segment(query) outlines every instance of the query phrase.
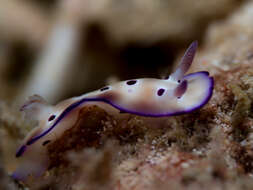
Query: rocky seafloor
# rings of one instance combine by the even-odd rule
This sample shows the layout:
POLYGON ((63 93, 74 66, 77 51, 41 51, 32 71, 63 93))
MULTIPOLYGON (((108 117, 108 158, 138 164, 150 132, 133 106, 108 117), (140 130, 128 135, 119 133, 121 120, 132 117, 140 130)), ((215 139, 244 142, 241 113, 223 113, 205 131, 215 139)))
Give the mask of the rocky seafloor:
MULTIPOLYGON (((200 189, 215 190, 223 189, 236 190, 244 190, 253 189, 253 21, 253 2, 249 1, 220 1, 220 6, 231 7, 230 10, 219 8, 225 12, 218 14, 227 16, 214 21, 209 16, 205 22, 207 28, 201 32, 201 43, 191 71, 207 70, 215 81, 213 96, 203 108, 188 114, 178 116, 158 118, 148 118, 125 113, 123 117, 119 117, 96 106, 84 107, 79 113, 79 118, 71 129, 65 131, 61 138, 49 145, 47 150, 50 160, 50 166, 43 176, 38 178, 31 175, 25 183, 10 178, 10 172, 16 167, 15 151, 24 137, 34 124, 24 119, 15 103, 20 97, 14 93, 22 93, 22 89, 26 89, 23 84, 15 89, 3 86, 2 100, 0 106, 1 142, 0 189, 41 189, 106 190, 113 189, 117 190, 170 189, 185 189, 196 190, 200 189), (12 97, 5 97, 10 93, 12 97)), ((118 49, 126 46, 118 43, 126 43, 134 26, 130 26, 131 30, 118 31, 110 33, 116 38, 118 49)), ((159 25, 154 25, 153 35, 160 36, 152 40, 161 40, 175 43, 176 36, 171 37, 165 29, 161 35, 159 25), (168 34, 166 40, 163 34, 168 34)), ((106 62, 113 60, 108 72, 118 70, 118 65, 114 63, 119 58, 109 59, 108 54, 112 56, 116 53, 110 49, 109 53, 103 52, 107 58, 106 62)), ((200 34, 194 30, 190 31, 194 34, 185 39, 179 38, 179 45, 175 48, 182 50, 188 40, 194 38, 200 34)), ((189 18, 188 22, 197 27, 203 12, 201 12, 189 18)), ((150 38, 148 31, 142 35, 137 33, 132 39, 145 42, 145 34, 150 38)), ((109 23, 108 31, 113 30, 114 26, 109 14, 102 23, 109 23)), ((96 49, 95 53, 87 52, 88 60, 97 56, 101 49, 96 49)), ((52 100, 75 93, 76 89, 70 92, 65 91, 52 100)), ((4 54, 0 55, 0 61, 5 62, 4 54)), ((200 3, 199 5, 207 8, 210 4, 200 3)), ((4 76, 0 82, 4 84, 4 76)), ((151 1, 145 5, 149 7, 151 1)), ((16 70, 12 68, 4 71, 16 70)), ((109 1, 108 6, 114 1, 109 1)), ((158 6, 154 6, 154 12, 158 6)), ((136 71, 140 72, 138 66, 136 71)), ((140 5, 143 1, 138 1, 140 5)), ((92 85, 97 86, 96 82, 92 85)))

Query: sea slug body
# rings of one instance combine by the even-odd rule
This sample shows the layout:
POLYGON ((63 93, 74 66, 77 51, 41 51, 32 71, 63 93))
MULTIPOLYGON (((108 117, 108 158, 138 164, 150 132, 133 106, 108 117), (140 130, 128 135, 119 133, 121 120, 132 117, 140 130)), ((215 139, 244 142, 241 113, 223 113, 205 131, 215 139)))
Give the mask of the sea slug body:
POLYGON ((150 117, 165 117, 189 113, 202 107, 208 102, 212 95, 214 83, 213 78, 209 76, 209 72, 203 71, 186 74, 192 63, 197 47, 197 42, 193 42, 189 47, 182 58, 178 68, 166 79, 156 79, 152 78, 134 79, 116 83, 116 84, 104 87, 98 90, 76 97, 64 101, 54 106, 48 105, 44 99, 37 95, 32 96, 21 109, 27 116, 39 121, 39 126, 29 133, 21 146, 16 153, 17 158, 24 160, 13 174, 15 179, 25 180, 28 175, 39 176, 46 170, 48 161, 46 146, 58 137, 67 129, 71 127, 76 120, 78 110, 90 103, 98 103, 110 105, 112 107, 119 110, 120 113, 128 113, 150 117))

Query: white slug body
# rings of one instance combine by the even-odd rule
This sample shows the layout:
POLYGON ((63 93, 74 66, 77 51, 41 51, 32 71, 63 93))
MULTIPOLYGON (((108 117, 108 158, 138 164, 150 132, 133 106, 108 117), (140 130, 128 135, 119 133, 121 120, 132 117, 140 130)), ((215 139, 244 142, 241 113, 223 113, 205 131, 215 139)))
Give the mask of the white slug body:
POLYGON ((163 80, 157 79, 148 78, 144 79, 137 79, 126 81, 120 82, 116 84, 102 88, 102 91, 98 90, 84 95, 79 97, 74 98, 74 101, 79 101, 85 98, 89 99, 90 98, 106 99, 113 106, 124 112, 131 113, 144 116, 157 117, 166 116, 177 115, 184 112, 187 112, 202 104, 202 102, 209 98, 209 93, 205 92, 207 87, 212 88, 212 83, 210 83, 210 79, 207 72, 199 72, 197 73, 191 74, 184 77, 183 80, 187 81, 187 89, 185 93, 179 96, 175 96, 175 90, 180 84, 179 82, 172 79, 163 80))
POLYGON ((78 111, 84 106, 88 104, 108 105, 122 112, 151 117, 158 117, 178 115, 191 112, 204 106, 212 96, 214 82, 212 77, 210 77, 208 72, 204 71, 189 74, 185 75, 191 64, 197 48, 197 43, 193 42, 188 49, 182 59, 178 69, 167 79, 155 79, 149 78, 129 80, 117 83, 113 85, 107 86, 96 91, 82 95, 78 97, 71 98, 54 106, 49 105, 40 97, 35 95, 20 109, 28 115, 39 121, 39 126, 27 136, 23 144, 17 152, 15 157, 23 157, 24 163, 13 173, 13 177, 18 179, 25 180, 28 175, 32 175, 39 176, 47 167, 48 161, 46 145, 49 143, 56 140, 62 135, 64 131, 72 127, 77 119, 78 111), (26 169, 29 162, 35 162, 32 169, 26 169), (41 158, 33 160, 36 156, 41 158))

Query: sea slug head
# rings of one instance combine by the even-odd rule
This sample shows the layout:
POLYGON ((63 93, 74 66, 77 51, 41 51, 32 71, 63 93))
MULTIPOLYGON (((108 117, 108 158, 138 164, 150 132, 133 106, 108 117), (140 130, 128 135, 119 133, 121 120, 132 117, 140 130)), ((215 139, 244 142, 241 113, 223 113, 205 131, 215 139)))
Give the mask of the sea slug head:
POLYGON ((152 117, 166 117, 184 114, 192 112, 202 107, 208 102, 212 95, 214 82, 212 78, 207 71, 202 71, 186 74, 193 62, 194 56, 195 56, 198 44, 197 42, 193 42, 189 47, 182 58, 176 71, 164 79, 157 79, 149 78, 129 80, 114 85, 107 89, 108 92, 115 90, 118 94, 117 98, 113 99, 109 99, 113 105, 121 111, 138 115, 152 117))
POLYGON ((189 47, 182 58, 178 67, 175 72, 173 72, 167 80, 174 81, 178 82, 178 86, 174 91, 174 96, 180 98, 178 101, 182 106, 183 109, 179 112, 174 115, 178 114, 189 113, 202 107, 209 101, 213 93, 214 81, 213 77, 211 77, 207 71, 201 71, 193 73, 186 74, 190 67, 193 62, 194 57, 196 53, 198 45, 197 41, 194 41, 189 47), (184 96, 181 98, 182 94, 184 96))

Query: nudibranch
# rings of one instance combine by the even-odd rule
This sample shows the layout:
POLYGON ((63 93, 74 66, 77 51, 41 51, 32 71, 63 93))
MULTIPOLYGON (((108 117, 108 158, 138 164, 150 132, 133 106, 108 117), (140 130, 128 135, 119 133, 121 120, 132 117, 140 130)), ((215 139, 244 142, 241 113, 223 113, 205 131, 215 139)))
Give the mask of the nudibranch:
POLYGON ((192 63, 197 47, 197 42, 193 42, 189 47, 182 58, 180 63, 175 72, 165 79, 158 79, 148 78, 128 80, 104 87, 98 90, 76 97, 68 99, 54 106, 49 105, 44 99, 37 95, 32 96, 24 105, 21 109, 29 117, 38 121, 38 126, 28 134, 23 143, 16 153, 16 157, 23 160, 20 165, 13 174, 15 179, 25 180, 28 175, 39 176, 48 168, 47 144, 51 143, 61 136, 65 130, 71 128, 77 119, 78 112, 81 108, 90 104, 106 105, 122 112, 127 113, 150 117, 163 117, 172 116, 189 113, 202 107, 208 102, 212 95, 214 82, 212 77, 210 77, 208 72, 204 71, 186 74, 192 63))

